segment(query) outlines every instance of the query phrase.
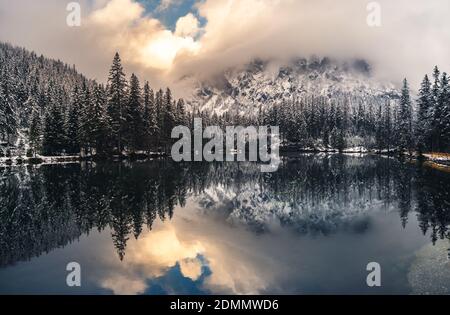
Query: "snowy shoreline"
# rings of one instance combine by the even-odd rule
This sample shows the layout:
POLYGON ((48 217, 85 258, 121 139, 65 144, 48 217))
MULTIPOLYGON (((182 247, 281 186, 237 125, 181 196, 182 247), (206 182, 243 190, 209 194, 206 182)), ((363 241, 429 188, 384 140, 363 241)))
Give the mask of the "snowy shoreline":
MULTIPOLYGON (((82 157, 78 155, 74 156, 44 156, 38 155, 35 157, 21 157, 17 156, 13 157, 0 157, 0 167, 6 167, 26 165, 49 165, 64 164, 79 163, 85 161, 113 161, 115 162, 125 160, 145 160, 157 158, 166 157, 166 155, 161 153, 149 153, 138 152, 134 156, 125 154, 121 156, 115 156, 105 159, 98 159, 95 157, 82 157)), ((360 156, 370 154, 382 156, 391 156, 395 155, 395 152, 386 150, 378 151, 369 150, 363 147, 356 147, 343 150, 340 153, 338 149, 310 148, 306 148, 295 150, 282 150, 281 156, 288 156, 292 154, 311 154, 315 155, 326 154, 340 154, 360 156)), ((432 154, 424 154, 423 156, 425 165, 444 171, 450 171, 450 154, 442 153, 436 153, 432 154)), ((416 156, 412 154, 411 158, 416 158, 416 156)))

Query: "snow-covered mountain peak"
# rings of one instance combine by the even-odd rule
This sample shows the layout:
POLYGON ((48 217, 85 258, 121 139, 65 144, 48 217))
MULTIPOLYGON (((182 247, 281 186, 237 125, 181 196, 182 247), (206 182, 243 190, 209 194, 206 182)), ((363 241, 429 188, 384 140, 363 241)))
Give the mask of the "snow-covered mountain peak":
POLYGON ((221 115, 226 113, 250 116, 254 116, 260 109, 287 102, 291 102, 309 96, 322 96, 332 99, 352 98, 366 102, 375 98, 381 100, 397 98, 398 94, 393 84, 379 82, 371 75, 371 68, 368 62, 364 60, 354 60, 350 62, 338 62, 325 58, 321 59, 315 58, 309 59, 299 58, 287 63, 282 63, 271 61, 256 60, 241 68, 229 69, 214 79, 207 82, 198 83, 188 102, 193 109, 221 115))

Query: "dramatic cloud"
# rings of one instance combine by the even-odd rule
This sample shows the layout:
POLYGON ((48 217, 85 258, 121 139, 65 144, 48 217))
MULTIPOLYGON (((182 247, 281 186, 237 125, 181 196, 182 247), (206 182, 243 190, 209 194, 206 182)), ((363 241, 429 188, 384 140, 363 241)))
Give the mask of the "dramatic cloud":
MULTIPOLYGON (((419 0, 380 0, 381 12, 381 27, 370 27, 367 23, 367 4, 371 1, 351 0, 340 1, 330 0, 199 0, 193 8, 194 12, 178 18, 175 30, 170 30, 144 8, 143 4, 134 0, 82 0, 82 27, 70 28, 65 23, 67 12, 65 2, 56 0, 18 0, 13 2, 0 0, 0 39, 76 64, 81 71, 92 77, 105 80, 110 61, 115 51, 120 51, 128 73, 134 71, 155 85, 179 83, 178 79, 188 75, 195 75, 201 78, 210 76, 229 67, 243 64, 257 57, 283 60, 296 56, 318 55, 343 59, 364 58, 371 62, 378 78, 398 82, 406 75, 416 85, 424 73, 429 72, 436 63, 445 70, 450 63, 450 21, 447 16, 450 11, 450 3, 446 0, 437 0, 430 2, 419 0), (200 27, 199 17, 204 21, 200 27)), ((157 10, 162 11, 177 4, 179 0, 162 0, 157 10)))
POLYGON ((183 17, 182 17, 177 21, 176 26, 175 34, 178 36, 185 37, 195 37, 198 33, 200 29, 199 26, 199 22, 197 18, 191 13, 190 13, 183 17))

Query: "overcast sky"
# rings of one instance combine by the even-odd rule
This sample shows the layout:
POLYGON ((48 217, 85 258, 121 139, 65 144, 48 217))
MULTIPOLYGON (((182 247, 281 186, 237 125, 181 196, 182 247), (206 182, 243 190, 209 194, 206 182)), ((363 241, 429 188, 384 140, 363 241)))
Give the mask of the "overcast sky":
POLYGON ((431 72, 433 65, 438 65, 444 70, 450 71, 450 0, 387 0, 377 1, 381 7, 381 27, 370 27, 367 23, 367 4, 373 1, 355 0, 119 0, 79 0, 82 10, 82 27, 68 27, 66 21, 68 0, 0 0, 0 39, 76 65, 78 69, 89 77, 104 81, 115 50, 119 51, 128 74, 133 71, 156 86, 168 84, 175 85, 182 76, 194 74, 202 78, 229 67, 243 64, 257 57, 282 59, 315 55, 342 59, 365 58, 373 65, 375 76, 396 83, 406 76, 416 86, 426 72, 431 72))

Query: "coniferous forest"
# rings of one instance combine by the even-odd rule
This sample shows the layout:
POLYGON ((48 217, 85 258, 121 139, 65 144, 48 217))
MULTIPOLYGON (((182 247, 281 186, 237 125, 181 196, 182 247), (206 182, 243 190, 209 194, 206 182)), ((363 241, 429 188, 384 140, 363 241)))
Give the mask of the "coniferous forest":
POLYGON ((170 88, 154 92, 147 81, 142 85, 136 75, 132 74, 129 80, 125 77, 119 54, 115 55, 109 74, 108 82, 106 86, 87 79, 71 67, 59 61, 53 61, 26 51, 3 44, 0 47, 0 71, 1 75, 0 102, 1 123, 0 133, 5 145, 11 145, 13 139, 21 130, 25 130, 29 143, 29 155, 41 154, 47 156, 62 155, 86 155, 109 156, 126 151, 130 153, 162 149, 166 150, 169 143, 172 128, 178 124, 186 125, 186 116, 184 100, 174 100, 170 88))
MULTIPOLYGON (((3 149, 13 145, 20 150, 25 148, 24 138, 28 144, 26 154, 30 157, 38 155, 51 156, 60 155, 109 157, 122 154, 161 152, 169 153, 172 141, 171 130, 178 125, 190 126, 194 116, 203 118, 205 125, 279 125, 284 144, 294 144, 299 149, 317 147, 318 142, 321 148, 343 150, 350 147, 361 146, 373 151, 406 153, 450 152, 450 89, 448 75, 435 67, 432 79, 425 75, 417 97, 411 97, 410 86, 405 78, 399 97, 387 98, 385 104, 374 105, 369 102, 353 102, 351 98, 330 99, 324 96, 302 96, 294 101, 261 109, 254 118, 242 117, 228 113, 221 116, 195 110, 188 112, 184 99, 176 100, 169 88, 154 91, 148 82, 142 82, 133 73, 128 79, 124 72, 119 54, 114 55, 106 86, 90 80, 77 72, 74 67, 7 44, 0 44, 0 134, 3 149)), ((3 156, 11 153, 2 149, 3 156)))

